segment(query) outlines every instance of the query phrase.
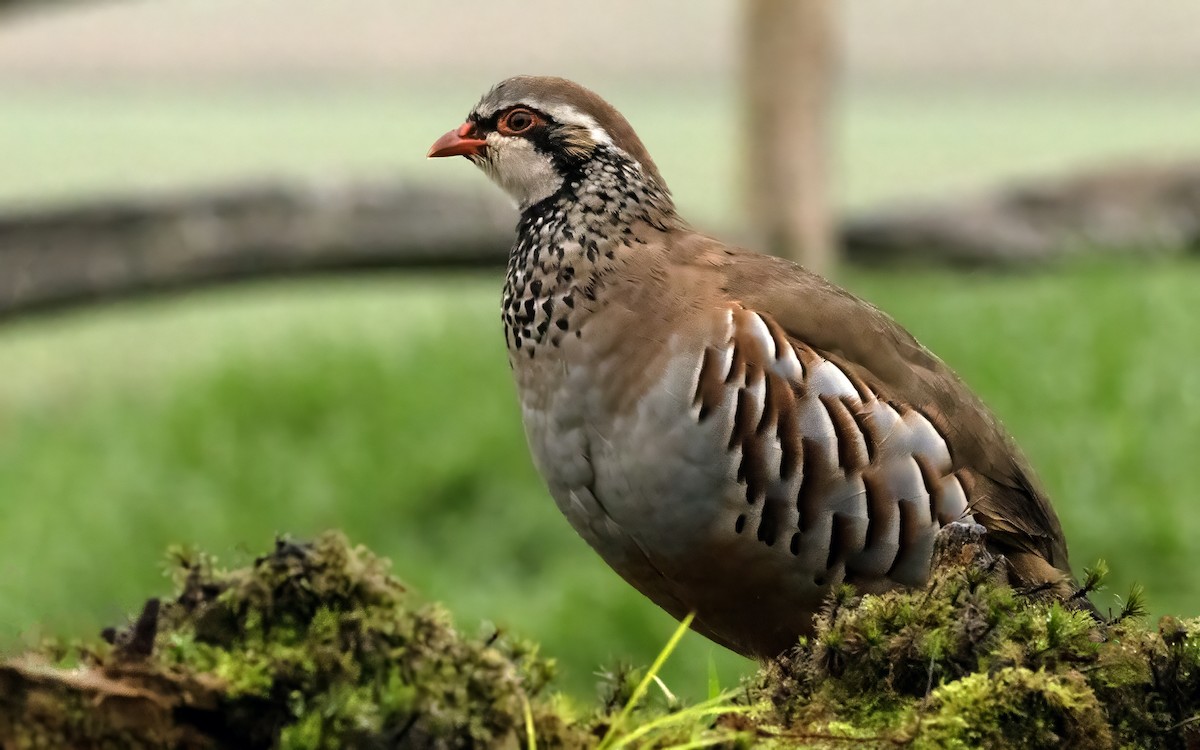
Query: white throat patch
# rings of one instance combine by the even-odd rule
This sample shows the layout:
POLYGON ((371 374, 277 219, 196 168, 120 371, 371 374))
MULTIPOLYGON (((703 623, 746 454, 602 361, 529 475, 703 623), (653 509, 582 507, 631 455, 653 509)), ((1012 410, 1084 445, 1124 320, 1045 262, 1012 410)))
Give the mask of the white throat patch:
POLYGON ((550 156, 539 151, 528 140, 518 137, 508 137, 492 132, 487 135, 487 156, 478 162, 491 179, 499 185, 516 203, 518 209, 522 210, 541 201, 558 191, 563 181, 550 156))

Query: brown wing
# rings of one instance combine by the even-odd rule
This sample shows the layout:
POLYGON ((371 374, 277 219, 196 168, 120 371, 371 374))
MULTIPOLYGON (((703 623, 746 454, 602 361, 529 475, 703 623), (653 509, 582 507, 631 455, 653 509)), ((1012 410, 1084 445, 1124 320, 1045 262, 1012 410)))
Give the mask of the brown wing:
POLYGON ((674 261, 694 272, 719 274, 723 294, 749 308, 772 316, 791 337, 813 348, 858 377, 883 397, 921 411, 945 437, 954 463, 966 480, 968 496, 975 519, 988 529, 989 545, 1009 558, 1014 574, 1024 583, 1057 583, 1070 574, 1067 549, 1058 518, 1027 462, 999 422, 957 375, 889 316, 873 306, 799 266, 778 258, 732 249, 708 237, 690 233, 680 238, 673 249, 674 261))

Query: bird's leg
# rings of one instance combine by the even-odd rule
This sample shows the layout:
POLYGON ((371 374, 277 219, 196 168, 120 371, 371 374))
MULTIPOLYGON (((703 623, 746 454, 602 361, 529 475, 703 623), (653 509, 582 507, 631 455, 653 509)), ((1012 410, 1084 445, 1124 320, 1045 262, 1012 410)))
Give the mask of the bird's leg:
POLYGON ((937 569, 947 566, 967 566, 980 562, 991 565, 993 557, 986 549, 984 541, 987 533, 984 526, 971 522, 954 521, 942 527, 938 532, 935 539, 932 556, 932 569, 937 569))

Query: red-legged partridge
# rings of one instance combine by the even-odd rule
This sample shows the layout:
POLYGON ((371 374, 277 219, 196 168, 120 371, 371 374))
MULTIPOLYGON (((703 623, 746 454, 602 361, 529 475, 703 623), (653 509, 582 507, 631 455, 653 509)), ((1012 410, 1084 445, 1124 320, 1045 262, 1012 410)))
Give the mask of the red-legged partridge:
POLYGON ((761 657, 777 655, 807 632, 830 587, 846 582, 867 593, 926 582, 935 536, 943 525, 957 521, 982 523, 989 548, 1006 555, 1015 581, 1067 593, 1071 588, 1067 551, 1059 521, 1030 468, 994 417, 951 370, 883 312, 795 264, 731 247, 691 229, 677 213, 663 177, 625 117, 594 93, 560 77, 515 77, 488 91, 463 124, 434 143, 430 157, 463 155, 481 168, 516 201, 521 213, 503 294, 503 324, 532 456, 561 511, 584 539, 628 582, 678 619, 694 610, 696 630, 738 652, 761 657))

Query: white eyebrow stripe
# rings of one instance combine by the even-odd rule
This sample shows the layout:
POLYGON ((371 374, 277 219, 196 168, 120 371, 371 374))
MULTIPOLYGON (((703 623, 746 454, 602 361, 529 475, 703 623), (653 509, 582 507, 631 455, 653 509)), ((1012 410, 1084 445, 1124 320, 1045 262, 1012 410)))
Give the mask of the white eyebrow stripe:
POLYGON ((590 116, 566 104, 561 104, 550 107, 536 107, 559 122, 574 125, 586 129, 597 144, 612 146, 613 142, 609 134, 590 116))

